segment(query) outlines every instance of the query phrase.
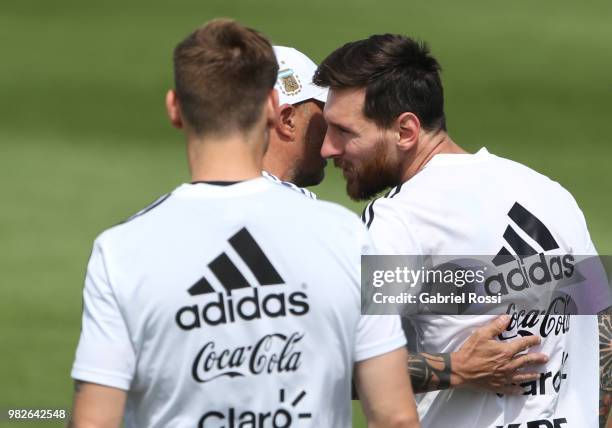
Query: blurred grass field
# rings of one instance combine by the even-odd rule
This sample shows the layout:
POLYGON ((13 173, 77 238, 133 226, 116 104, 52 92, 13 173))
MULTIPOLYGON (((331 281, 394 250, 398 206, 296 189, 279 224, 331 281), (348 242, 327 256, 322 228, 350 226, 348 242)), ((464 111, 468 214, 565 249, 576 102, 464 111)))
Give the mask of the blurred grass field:
MULTIPOLYGON (((82 280, 93 239, 100 231, 122 220, 188 178, 182 138, 168 126, 163 105, 164 92, 171 84, 171 52, 174 45, 196 26, 215 16, 231 16, 268 34, 276 44, 296 46, 317 61, 344 42, 382 32, 401 32, 427 41, 443 66, 449 131, 457 143, 472 151, 486 145, 491 152, 520 161, 560 182, 573 193, 584 212, 599 253, 612 254, 610 219, 612 184, 610 125, 612 106, 612 3, 608 1, 573 2, 409 1, 271 1, 129 1, 23 0, 0 3, 0 186, 2 193, 0 222, 0 409, 32 407, 70 407, 72 386, 69 374, 80 326, 82 280)), ((335 200, 359 212, 362 206, 346 199, 342 178, 330 168, 325 183, 314 189, 322 199, 335 200)), ((38 424, 0 422, 0 427, 24 427, 38 424)), ((358 411, 354 426, 364 426, 358 411)))

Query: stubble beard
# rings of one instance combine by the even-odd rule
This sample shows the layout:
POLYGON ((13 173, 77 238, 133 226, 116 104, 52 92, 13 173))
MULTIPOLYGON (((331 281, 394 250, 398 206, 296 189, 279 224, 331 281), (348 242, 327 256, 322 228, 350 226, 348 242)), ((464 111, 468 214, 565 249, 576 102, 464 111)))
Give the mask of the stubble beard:
POLYGON ((400 166, 399 162, 389 159, 384 145, 381 141, 376 146, 373 156, 369 159, 364 161, 359 167, 355 167, 347 162, 340 161, 335 164, 343 168, 345 179, 347 180, 346 189, 347 193, 352 200, 359 201, 368 200, 380 192, 388 188, 399 184, 400 180, 400 166))

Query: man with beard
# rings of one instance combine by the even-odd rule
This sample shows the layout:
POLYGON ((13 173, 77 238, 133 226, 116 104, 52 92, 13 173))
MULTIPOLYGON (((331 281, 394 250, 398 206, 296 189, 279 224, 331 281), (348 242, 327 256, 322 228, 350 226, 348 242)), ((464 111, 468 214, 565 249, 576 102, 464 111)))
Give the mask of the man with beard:
MULTIPOLYGON (((346 44, 329 55, 318 68, 313 82, 330 90, 324 113, 328 128, 321 154, 342 169, 347 182, 347 192, 354 200, 365 200, 388 188, 392 188, 385 196, 370 202, 362 218, 370 230, 379 254, 452 255, 496 254, 511 258, 555 249, 556 253, 583 255, 596 254, 582 213, 571 195, 558 184, 522 165, 493 155, 484 148, 470 155, 452 140, 446 130, 439 64, 424 45, 402 36, 385 34, 346 44)), ((489 427, 592 427, 597 425, 597 319, 593 316, 572 317, 571 327, 548 335, 536 349, 549 355, 530 353, 512 358, 514 352, 502 351, 493 359, 499 367, 507 367, 508 376, 504 384, 492 389, 505 395, 475 390, 481 377, 478 371, 466 373, 464 364, 470 352, 482 346, 474 342, 481 338, 485 346, 509 346, 517 342, 499 343, 481 334, 469 337, 472 331, 490 320, 491 316, 434 316, 417 314, 409 317, 415 329, 420 354, 411 354, 409 368, 417 397, 419 413, 424 427, 484 428, 489 427), (536 364, 537 374, 529 379, 525 374, 512 378, 515 368, 527 363, 536 364), (514 391, 524 396, 508 395, 514 391)), ((514 313, 512 323, 499 331, 501 339, 523 335, 533 339, 543 331, 536 327, 516 332, 519 315, 514 313)), ((484 359, 474 366, 484 371, 491 362, 484 359)))
POLYGON ((278 76, 275 87, 279 96, 279 108, 278 121, 270 133, 268 149, 263 159, 264 177, 294 189, 314 199, 317 195, 303 188, 317 185, 323 180, 326 161, 321 157, 320 150, 326 131, 326 126, 322 112, 327 95, 327 89, 318 87, 311 82, 317 65, 307 56, 293 48, 281 46, 273 46, 279 69, 278 76))
MULTIPOLYGON (((279 67, 278 78, 275 87, 279 96, 280 110, 276 126, 271 130, 269 147, 264 157, 264 177, 298 191, 316 200, 316 195, 302 187, 319 184, 324 176, 325 161, 320 152, 327 128, 322 111, 329 90, 313 84, 314 73, 317 69, 315 63, 302 53, 292 48, 275 46, 274 49, 279 67)), ((522 391, 511 383, 528 380, 536 375, 515 370, 523 364, 528 364, 528 359, 510 362, 510 357, 526 347, 537 343, 537 337, 527 338, 511 347, 490 340, 505 330, 508 323, 507 319, 502 318, 494 320, 476 332, 462 351, 470 351, 456 354, 458 361, 455 365, 466 378, 466 384, 472 382, 478 387, 508 393, 522 391), (499 364, 501 354, 515 351, 506 357, 506 364, 499 364)), ((377 174, 381 169, 377 165, 380 161, 380 153, 373 157, 374 164, 365 173, 370 177, 361 181, 374 184, 379 178, 377 174)), ((441 382, 430 380, 428 388, 438 388, 445 383, 443 378, 441 382)), ((532 363, 536 363, 545 356, 534 355, 532 363)), ((428 361, 435 365, 432 355, 427 355, 428 361)), ((403 323, 406 330, 410 327, 408 323, 403 323)))

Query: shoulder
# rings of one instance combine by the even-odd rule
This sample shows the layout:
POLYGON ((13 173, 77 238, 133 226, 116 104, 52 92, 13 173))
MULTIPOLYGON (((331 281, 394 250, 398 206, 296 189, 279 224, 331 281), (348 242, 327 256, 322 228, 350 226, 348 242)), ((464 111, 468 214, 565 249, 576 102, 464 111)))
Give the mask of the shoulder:
MULTIPOLYGON (((401 209, 401 200, 398 196, 404 187, 408 187, 405 182, 391 189, 383 196, 373 200, 366 205, 361 215, 361 219, 368 229, 370 228, 377 215, 385 214, 391 211, 396 211, 401 209), (397 198, 396 201, 392 199, 397 198)), ((408 193, 408 191, 404 190, 404 194, 408 193)))
POLYGON ((508 159, 496 156, 492 156, 497 160, 498 168, 503 167, 510 169, 505 177, 513 177, 513 179, 523 185, 529 192, 541 196, 543 204, 564 211, 556 215, 566 214, 577 215, 582 219, 582 213, 574 197, 563 185, 546 175, 539 172, 524 164, 508 159))
POLYGON ((358 215, 352 211, 334 202, 325 201, 317 200, 314 206, 316 206, 321 215, 327 217, 331 217, 354 224, 357 224, 361 227, 363 227, 358 215))
POLYGON ((294 199, 298 199, 291 209, 299 212, 302 217, 308 220, 308 223, 316 225, 321 229, 345 230, 366 229, 356 213, 337 203, 328 201, 316 200, 301 197, 294 199))
POLYGON ((356 213, 346 208, 335 203, 323 201, 315 201, 318 213, 312 217, 316 220, 310 224, 314 227, 312 233, 322 232, 324 235, 334 247, 342 248, 346 255, 357 254, 357 255, 374 253, 374 246, 371 235, 356 213))
POLYGON ((382 253, 395 254, 419 254, 421 250, 420 245, 416 236, 417 229, 413 220, 411 201, 413 196, 409 182, 393 188, 383 196, 372 201, 364 208, 361 219, 369 231, 377 250, 382 253))
POLYGON ((128 223, 138 218, 143 216, 162 205, 165 202, 172 196, 172 191, 157 198, 152 202, 145 207, 121 222, 119 225, 128 223))
POLYGON ((302 188, 292 183, 280 180, 279 178, 271 174, 266 171, 262 171, 262 176, 271 181, 280 185, 284 186, 297 192, 309 198, 317 200, 316 194, 304 188, 302 188))
POLYGON ((412 222, 413 212, 419 208, 419 202, 427 199, 423 196, 428 193, 424 187, 416 185, 413 179, 394 187, 382 196, 373 200, 365 206, 361 216, 361 219, 368 229, 372 230, 379 229, 388 224, 393 224, 393 228, 401 225, 408 229, 412 222))
POLYGON ((508 180, 512 179, 514 183, 529 184, 532 191, 543 191, 552 192, 550 197, 558 197, 567 201, 573 201, 573 197, 569 193, 561 184, 544 174, 523 163, 510 159, 491 154, 491 161, 490 169, 496 173, 495 176, 498 180, 508 180))
MULTIPOLYGON (((286 206, 281 212, 275 214, 285 218, 287 214, 292 214, 294 218, 295 226, 301 229, 300 235, 311 237, 317 240, 323 239, 334 247, 339 246, 343 248, 354 245, 362 245, 371 242, 366 228, 356 213, 336 203, 327 201, 313 200, 295 195, 290 206, 286 206)), ((284 221, 280 217, 279 222, 284 221)))
POLYGON ((126 235, 130 235, 135 230, 141 228, 143 224, 149 219, 165 209, 165 208, 172 203, 168 202, 173 198, 173 191, 162 195, 156 198, 150 203, 144 207, 117 224, 114 225, 101 232, 96 239, 96 244, 100 245, 112 243, 118 239, 123 240, 126 235))

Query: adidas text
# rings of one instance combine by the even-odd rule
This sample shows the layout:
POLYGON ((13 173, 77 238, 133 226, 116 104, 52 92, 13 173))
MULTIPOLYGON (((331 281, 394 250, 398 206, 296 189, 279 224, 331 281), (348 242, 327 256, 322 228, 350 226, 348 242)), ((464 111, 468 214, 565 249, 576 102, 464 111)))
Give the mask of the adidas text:
POLYGON ((558 281, 564 278, 570 278, 574 272, 574 257, 571 255, 557 256, 545 258, 545 255, 540 253, 539 260, 529 264, 525 263, 526 260, 519 258, 520 262, 517 262, 517 266, 506 273, 499 273, 486 278, 484 287, 487 294, 491 296, 500 294, 505 295, 512 291, 522 291, 534 285, 540 286, 551 282, 554 280, 558 281))
POLYGON ((258 288, 252 288, 246 295, 238 297, 239 293, 227 294, 219 292, 215 294, 216 298, 202 305, 195 304, 182 307, 176 314, 175 321, 182 330, 189 330, 202 327, 202 324, 214 326, 241 321, 250 321, 263 318, 277 318, 289 315, 299 316, 307 314, 310 308, 307 301, 307 296, 304 292, 283 293, 271 293, 260 296, 258 288))

